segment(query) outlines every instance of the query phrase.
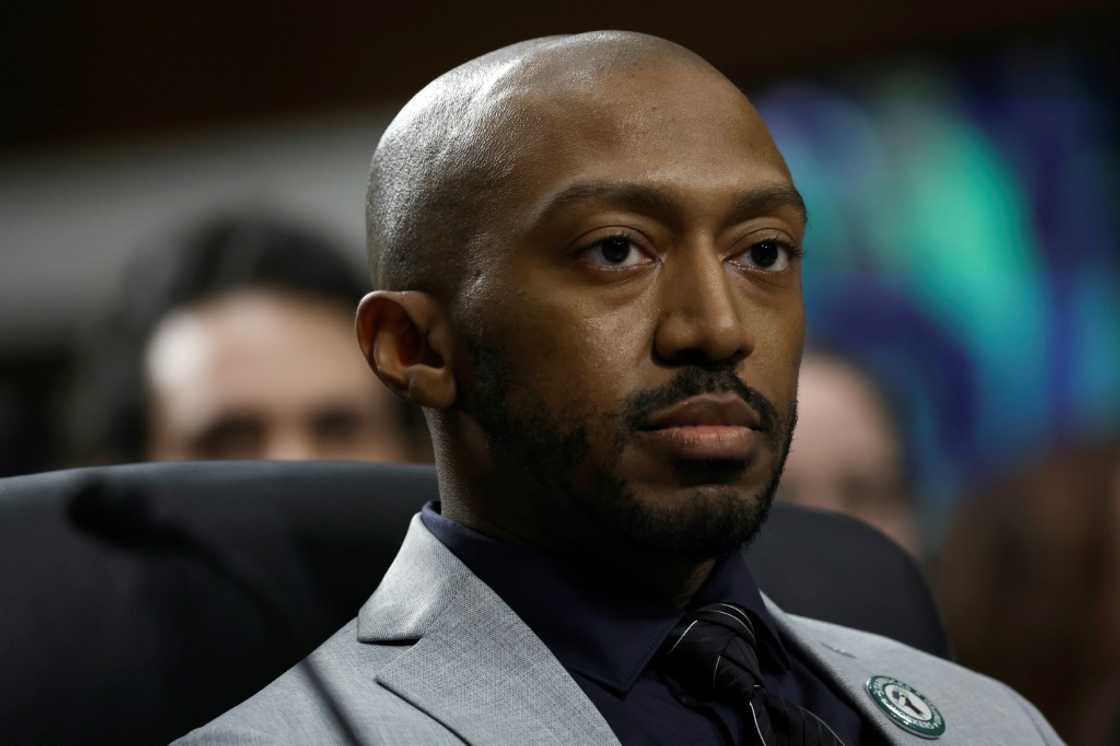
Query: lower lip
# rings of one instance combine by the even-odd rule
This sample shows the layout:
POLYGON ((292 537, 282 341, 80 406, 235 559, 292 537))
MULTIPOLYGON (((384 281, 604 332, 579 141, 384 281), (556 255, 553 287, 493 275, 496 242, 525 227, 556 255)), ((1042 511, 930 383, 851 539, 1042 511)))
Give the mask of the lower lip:
POLYGON ((667 456, 678 459, 713 460, 724 460, 745 459, 758 442, 759 433, 751 429, 737 426, 711 425, 670 427, 640 432, 640 438, 667 456))

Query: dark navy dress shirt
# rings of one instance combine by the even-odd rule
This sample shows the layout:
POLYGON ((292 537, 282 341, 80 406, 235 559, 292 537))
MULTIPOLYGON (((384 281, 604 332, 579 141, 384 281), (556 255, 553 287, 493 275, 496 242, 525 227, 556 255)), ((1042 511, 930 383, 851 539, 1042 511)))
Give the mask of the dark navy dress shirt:
MULTIPOLYGON (((428 503, 421 512, 422 523, 476 575, 501 597, 547 646, 599 710, 623 745, 663 744, 705 746, 754 743, 753 729, 741 710, 728 704, 693 700, 651 663, 659 647, 682 616, 681 611, 597 585, 588 571, 526 547, 489 538, 440 515, 438 503, 428 503)), ((877 732, 842 696, 813 671, 796 649, 785 647, 740 550, 721 559, 688 606, 692 608, 715 602, 732 602, 746 609, 759 624, 759 656, 766 689, 806 708, 825 721, 848 746, 882 743, 877 732)))

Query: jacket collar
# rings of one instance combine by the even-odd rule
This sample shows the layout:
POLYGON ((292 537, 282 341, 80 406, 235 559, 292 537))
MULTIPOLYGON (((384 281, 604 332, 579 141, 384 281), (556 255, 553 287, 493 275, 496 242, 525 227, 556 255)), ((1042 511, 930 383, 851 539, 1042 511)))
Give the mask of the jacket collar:
POLYGON ((500 598, 429 532, 417 515, 412 521, 400 551, 375 593, 358 613, 358 641, 365 643, 417 642, 377 673, 376 681, 436 719, 472 745, 516 743, 619 744, 607 722, 548 649, 500 598))
MULTIPOLYGON (((593 680, 621 696, 627 694, 682 616, 682 611, 670 603, 654 602, 635 594, 629 594, 605 580, 601 566, 581 565, 570 558, 547 554, 522 545, 490 538, 439 514, 439 503, 428 503, 420 514, 424 526, 477 576, 485 581, 546 645, 567 670, 593 680)), ((721 557, 689 605, 689 609, 720 601, 735 603, 748 610, 757 621, 763 638, 759 653, 776 667, 789 667, 789 661, 740 548, 721 557)))
POLYGON ((909 735, 895 726, 863 689, 870 676, 883 671, 868 671, 867 662, 848 649, 851 645, 851 630, 785 613, 770 599, 764 595, 764 600, 774 623, 791 646, 797 648, 822 678, 834 685, 837 691, 857 710, 867 723, 873 724, 886 744, 930 743, 924 739, 909 735))
MULTIPOLYGON (((427 530, 417 514, 413 519, 401 549, 380 585, 358 614, 358 640, 363 643, 416 642, 376 674, 376 681, 434 718, 471 745, 552 742, 578 745, 619 744, 603 717, 551 652, 507 605, 427 530)), ((957 736, 966 717, 952 718, 952 704, 959 698, 937 674, 936 658, 911 651, 909 656, 899 656, 897 642, 785 613, 763 594, 765 605, 784 642, 800 650, 825 680, 829 680, 890 744, 930 743, 898 729, 863 690, 869 676, 890 674, 913 685, 939 705, 957 736)))
POLYGON ((905 646, 888 638, 786 613, 766 599, 774 620, 791 646, 796 646, 823 677, 832 682, 868 722, 875 725, 887 743, 912 746, 942 743, 1050 743, 1024 715, 1023 701, 993 680, 967 672, 953 663, 905 646), (868 680, 874 676, 889 676, 912 686, 939 710, 945 723, 944 741, 931 741, 903 730, 876 704, 867 690, 868 680))

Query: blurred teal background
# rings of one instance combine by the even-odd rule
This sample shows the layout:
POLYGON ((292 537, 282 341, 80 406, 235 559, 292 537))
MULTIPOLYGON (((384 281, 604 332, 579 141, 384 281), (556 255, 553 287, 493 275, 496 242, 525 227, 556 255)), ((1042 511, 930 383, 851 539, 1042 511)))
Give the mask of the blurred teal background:
POLYGON ((1105 56, 1076 49, 1031 46, 992 52, 952 62, 915 61, 774 86, 756 98, 808 204, 810 215, 805 276, 810 343, 841 350, 874 370, 903 410, 918 492, 932 532, 962 487, 1033 451, 1075 435, 1105 431, 1120 425, 1120 253, 1117 249, 1118 166, 1114 67, 1105 56))

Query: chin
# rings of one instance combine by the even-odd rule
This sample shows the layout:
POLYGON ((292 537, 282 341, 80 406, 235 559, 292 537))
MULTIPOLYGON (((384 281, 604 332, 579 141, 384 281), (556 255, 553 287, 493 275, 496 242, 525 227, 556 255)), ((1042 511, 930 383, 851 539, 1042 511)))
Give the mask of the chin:
POLYGON ((641 551, 670 554, 693 560, 702 560, 723 555, 748 542, 757 534, 769 511, 774 491, 769 485, 760 486, 735 483, 706 483, 667 485, 628 483, 618 480, 613 490, 599 493, 600 500, 588 506, 602 525, 641 551))

